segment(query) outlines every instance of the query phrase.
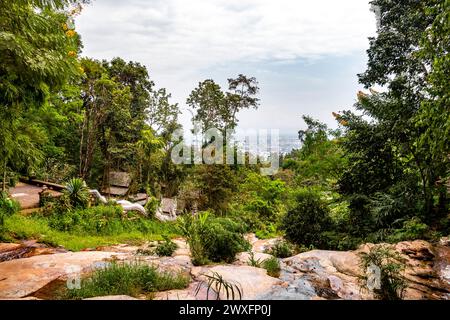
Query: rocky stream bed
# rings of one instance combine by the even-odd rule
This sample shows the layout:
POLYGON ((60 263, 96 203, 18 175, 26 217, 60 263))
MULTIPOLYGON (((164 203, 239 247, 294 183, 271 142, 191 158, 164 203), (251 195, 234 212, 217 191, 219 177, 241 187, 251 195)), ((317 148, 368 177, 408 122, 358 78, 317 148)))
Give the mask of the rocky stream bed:
MULTIPOLYGON (((313 250, 280 260, 281 272, 279 278, 269 277, 265 269, 252 267, 247 264, 249 253, 239 253, 234 264, 220 265, 212 265, 197 267, 192 265, 188 246, 182 238, 174 240, 179 247, 171 257, 146 256, 138 253, 156 244, 151 242, 140 246, 120 245, 104 247, 78 252, 70 252, 60 248, 53 248, 31 241, 16 244, 0 243, 0 299, 55 299, 54 292, 69 281, 75 276, 88 274, 97 268, 103 267, 112 261, 138 261, 152 265, 163 271, 186 274, 190 276, 191 282, 187 288, 156 293, 153 298, 159 300, 213 299, 217 297, 206 291, 205 276, 214 272, 221 275, 225 280, 238 285, 242 291, 242 299, 287 299, 306 300, 329 299, 374 299, 373 293, 361 289, 359 278, 361 274, 359 253, 368 251, 373 244, 366 244, 354 251, 337 251, 313 250)), ((397 243, 391 246, 406 259, 405 277, 408 283, 404 299, 450 299, 450 245, 448 239, 444 238, 437 245, 421 240, 397 243)), ((277 239, 260 240, 251 234, 247 236, 252 245, 255 259, 263 260, 271 256, 263 252, 277 239)), ((111 299, 122 300, 139 298, 124 296, 106 296, 89 299, 111 299)), ((221 300, 227 298, 220 293, 221 300)))

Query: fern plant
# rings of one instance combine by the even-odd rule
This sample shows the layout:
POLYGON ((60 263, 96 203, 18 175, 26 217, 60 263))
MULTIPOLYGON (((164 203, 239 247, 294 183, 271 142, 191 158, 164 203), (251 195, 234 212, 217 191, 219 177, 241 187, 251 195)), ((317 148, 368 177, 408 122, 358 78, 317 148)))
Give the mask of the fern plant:
POLYGON ((373 292, 377 298, 384 300, 401 300, 407 286, 406 281, 402 274, 406 267, 405 263, 406 261, 402 256, 387 245, 381 245, 371 248, 368 253, 361 253, 361 266, 365 275, 360 278, 363 286, 364 287, 374 291, 373 292), (376 275, 370 274, 370 271, 374 269, 378 271, 376 275), (371 275, 379 278, 377 279, 370 279, 371 275), (371 281, 374 284, 370 285, 371 281))

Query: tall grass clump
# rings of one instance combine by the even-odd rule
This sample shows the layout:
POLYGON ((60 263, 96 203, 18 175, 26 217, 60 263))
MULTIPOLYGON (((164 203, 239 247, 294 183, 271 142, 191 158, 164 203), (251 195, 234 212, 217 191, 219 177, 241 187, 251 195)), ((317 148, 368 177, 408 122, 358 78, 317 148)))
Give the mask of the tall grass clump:
POLYGON ((91 297, 113 295, 126 295, 133 296, 146 295, 151 297, 150 293, 175 289, 182 289, 186 287, 191 279, 181 274, 175 275, 158 271, 155 267, 136 262, 130 264, 113 262, 106 267, 95 271, 90 277, 82 280, 80 288, 67 289, 59 296, 63 299, 82 299, 91 297))
POLYGON ((216 300, 221 300, 221 295, 225 297, 226 300, 242 300, 243 291, 240 284, 228 281, 223 278, 223 276, 216 272, 212 272, 212 274, 202 274, 206 278, 206 282, 200 282, 197 286, 195 294, 198 295, 203 285, 206 283, 207 290, 206 293, 206 300, 209 300, 210 291, 214 293, 216 300))

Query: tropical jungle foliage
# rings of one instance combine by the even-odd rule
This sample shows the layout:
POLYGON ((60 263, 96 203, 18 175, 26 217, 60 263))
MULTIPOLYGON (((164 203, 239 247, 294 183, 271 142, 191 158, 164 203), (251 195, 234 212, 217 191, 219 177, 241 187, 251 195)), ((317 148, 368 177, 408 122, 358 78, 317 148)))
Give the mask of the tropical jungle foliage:
MULTIPOLYGON (((167 89, 157 87, 145 65, 117 57, 110 60, 97 60, 82 56, 82 40, 73 21, 87 1, 65 0, 0 0, 0 178, 2 190, 0 197, 0 237, 7 240, 32 238, 54 245, 63 245, 74 250, 122 241, 162 240, 163 236, 183 235, 189 243, 195 264, 232 261, 236 254, 250 248, 243 234, 253 231, 259 237, 285 236, 290 243, 280 243, 271 250, 274 255, 282 257, 311 248, 347 250, 366 242, 392 242, 417 239, 433 240, 450 233, 449 209, 450 151, 449 76, 450 72, 449 43, 449 0, 372 0, 378 15, 377 35, 370 39, 367 69, 357 76, 365 90, 358 93, 354 109, 333 112, 338 128, 333 130, 311 116, 303 115, 304 124, 299 121, 301 148, 280 156, 280 171, 272 176, 260 175, 261 163, 225 165, 185 165, 172 163, 171 155, 176 143, 171 137, 182 127, 178 121, 180 110, 167 89), (133 213, 125 214, 113 203, 99 205, 89 197, 88 188, 110 188, 109 176, 111 171, 127 171, 131 176, 130 194, 145 193, 151 198, 146 207, 151 214, 147 218, 133 213), (42 210, 29 216, 18 215, 19 208, 8 193, 19 177, 33 177, 68 185, 60 199, 44 201, 42 210), (177 197, 185 212, 176 224, 158 222, 152 217, 162 197, 177 197)), ((185 101, 193 113, 192 121, 201 128, 217 127, 223 132, 237 127, 239 111, 259 108, 259 85, 255 78, 241 74, 229 80, 225 91, 212 79, 202 80, 185 101)), ((160 255, 170 255, 175 248, 167 238, 159 248, 160 255)), ((94 276, 98 283, 104 284, 114 268, 94 276)), ((155 278, 153 271, 136 272, 139 279, 155 278)), ((277 274, 276 259, 265 263, 266 268, 277 274)), ((124 292, 135 291, 124 284, 124 292)), ((393 296, 396 290, 385 293, 393 296)))

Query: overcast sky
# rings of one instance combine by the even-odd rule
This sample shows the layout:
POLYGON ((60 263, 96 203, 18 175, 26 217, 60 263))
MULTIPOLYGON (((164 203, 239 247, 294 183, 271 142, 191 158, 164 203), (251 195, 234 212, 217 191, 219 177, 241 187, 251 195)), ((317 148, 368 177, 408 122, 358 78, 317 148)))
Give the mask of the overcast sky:
MULTIPOLYGON (((300 115, 308 114, 335 127, 331 112, 350 108, 356 99, 356 92, 361 89, 355 74, 365 71, 368 42, 367 38, 375 33, 375 18, 367 0, 184 0, 94 0, 77 19, 77 30, 81 35, 84 46, 83 55, 99 59, 109 59, 119 56, 126 60, 138 61, 146 65, 157 87, 165 87, 184 111, 187 96, 201 81, 212 78, 226 90, 227 78, 234 77, 240 73, 256 77, 259 82, 261 104, 259 109, 242 112, 239 116, 240 128, 275 128, 285 131, 295 132, 304 126, 300 115)), ((181 119, 184 126, 189 125, 189 113, 185 111, 181 119)))

